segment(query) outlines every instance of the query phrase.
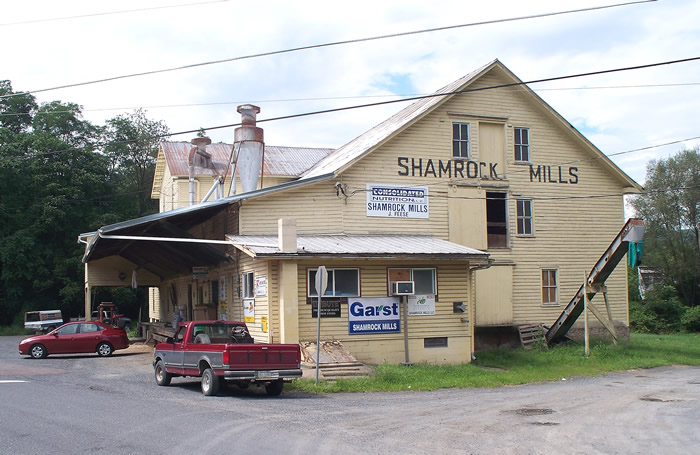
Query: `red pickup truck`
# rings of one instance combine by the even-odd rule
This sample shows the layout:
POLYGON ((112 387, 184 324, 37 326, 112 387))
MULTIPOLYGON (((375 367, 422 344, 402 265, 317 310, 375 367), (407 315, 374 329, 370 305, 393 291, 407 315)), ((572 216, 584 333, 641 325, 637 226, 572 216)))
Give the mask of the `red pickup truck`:
POLYGON ((153 363, 156 383, 161 386, 169 385, 173 377, 182 376, 201 377, 201 388, 204 395, 208 396, 217 395, 222 380, 233 381, 242 388, 247 388, 251 383, 259 386, 264 385, 268 395, 277 396, 282 392, 284 380, 302 376, 300 346, 295 344, 255 344, 244 322, 230 321, 188 321, 180 324, 173 338, 169 338, 155 347, 153 363))

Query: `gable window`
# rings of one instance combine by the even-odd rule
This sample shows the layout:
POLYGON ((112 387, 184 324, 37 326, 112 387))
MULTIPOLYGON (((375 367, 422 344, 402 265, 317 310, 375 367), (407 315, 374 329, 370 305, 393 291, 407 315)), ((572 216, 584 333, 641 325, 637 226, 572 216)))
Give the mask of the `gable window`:
POLYGON ((530 161, 529 152, 529 128, 514 128, 514 157, 515 161, 528 162, 530 161))
MULTIPOLYGON (((360 296, 359 289, 360 289, 359 280, 359 269, 327 269, 328 275, 327 288, 323 296, 350 297, 355 297, 360 296)), ((318 296, 315 286, 315 282, 317 269, 308 269, 308 297, 318 296)))
POLYGON ((241 297, 245 299, 254 298, 254 272, 247 272, 241 274, 241 297))
POLYGON ((453 157, 458 158, 469 158, 470 142, 470 129, 468 123, 453 123, 453 157))
POLYGON ((558 274, 556 269, 542 269, 542 304, 558 304, 558 284, 558 274))
POLYGON ((520 235, 532 235, 533 233, 532 199, 516 199, 517 213, 517 233, 520 235))
POLYGON ((486 207, 487 229, 487 248, 507 248, 506 201, 506 193, 486 192, 486 207))
POLYGON ((437 295, 436 272, 436 268, 393 268, 389 270, 389 282, 398 281, 413 281, 415 295, 437 295))

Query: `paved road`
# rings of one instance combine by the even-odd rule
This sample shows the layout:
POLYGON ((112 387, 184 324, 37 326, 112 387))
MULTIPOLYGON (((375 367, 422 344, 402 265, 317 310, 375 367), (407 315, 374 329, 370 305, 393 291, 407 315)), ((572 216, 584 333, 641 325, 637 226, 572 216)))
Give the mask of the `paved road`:
POLYGON ((673 367, 633 371, 596 378, 570 378, 556 382, 504 388, 418 392, 312 395, 286 391, 278 398, 267 397, 263 390, 227 388, 220 397, 202 397, 198 382, 191 379, 175 379, 170 387, 157 387, 153 380, 150 349, 136 346, 106 359, 92 355, 58 356, 37 361, 17 355, 18 337, 0 337, 0 454, 71 454, 75 453, 128 454, 272 453, 293 454, 430 454, 474 453, 537 454, 566 453, 597 454, 700 453, 700 367, 673 367))

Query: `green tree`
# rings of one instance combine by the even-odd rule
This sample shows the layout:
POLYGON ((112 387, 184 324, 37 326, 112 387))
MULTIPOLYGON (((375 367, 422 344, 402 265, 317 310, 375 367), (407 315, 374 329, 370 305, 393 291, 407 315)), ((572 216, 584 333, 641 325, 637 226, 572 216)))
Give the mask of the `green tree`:
MULTIPOLYGON (((0 80, 0 243, 0 325, 10 324, 22 310, 59 308, 68 316, 82 315, 84 306, 82 256, 85 246, 77 242, 78 234, 92 231, 101 226, 154 211, 150 198, 150 189, 159 139, 155 136, 167 133, 165 123, 147 119, 142 111, 114 118, 104 127, 94 125, 83 118, 80 106, 74 103, 55 101, 38 105, 32 95, 13 92, 10 82, 0 80)), ((113 295, 129 304, 126 308, 139 308, 128 299, 143 299, 139 292, 117 293, 113 295)))
POLYGON ((645 192, 632 200, 632 205, 638 215, 644 219, 646 225, 644 263, 648 265, 658 267, 663 271, 665 280, 672 285, 685 305, 695 307, 700 299, 698 276, 700 272, 700 221, 698 214, 700 207, 700 155, 697 147, 691 150, 684 150, 669 158, 650 162, 647 167, 645 192))
POLYGON ((110 171, 112 178, 117 184, 121 192, 129 196, 121 201, 127 203, 123 208, 124 214, 129 214, 128 219, 157 212, 157 206, 151 198, 151 189, 160 141, 168 135, 168 128, 163 121, 149 120, 142 109, 138 109, 130 114, 120 115, 107 121, 105 136, 107 141, 103 151, 110 161, 110 171))
POLYGON ((12 86, 10 80, 0 80, 0 128, 5 128, 13 133, 19 133, 27 129, 31 125, 33 114, 38 107, 35 99, 32 95, 26 94, 17 94, 12 90, 12 86))

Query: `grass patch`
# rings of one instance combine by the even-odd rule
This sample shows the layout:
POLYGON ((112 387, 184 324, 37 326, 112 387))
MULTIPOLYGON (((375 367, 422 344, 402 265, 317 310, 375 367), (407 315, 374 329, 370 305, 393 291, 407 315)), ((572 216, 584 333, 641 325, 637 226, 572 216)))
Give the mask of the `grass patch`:
POLYGON ((499 349, 480 353, 474 363, 457 365, 437 365, 417 364, 410 367, 386 364, 374 367, 374 375, 370 377, 344 379, 333 382, 321 381, 317 387, 314 380, 295 380, 290 388, 313 393, 396 391, 416 390, 425 391, 443 388, 481 388, 523 384, 533 382, 552 381, 575 376, 596 376, 611 372, 676 364, 691 365, 700 365, 700 334, 681 334, 659 335, 633 333, 629 342, 622 342, 617 346, 602 341, 591 343, 591 357, 584 357, 582 343, 569 342, 546 349, 525 350, 521 348, 512 350, 499 349))
POLYGON ((28 336, 34 334, 34 331, 25 329, 23 323, 20 325, 0 326, 0 336, 18 336, 23 335, 28 336))

